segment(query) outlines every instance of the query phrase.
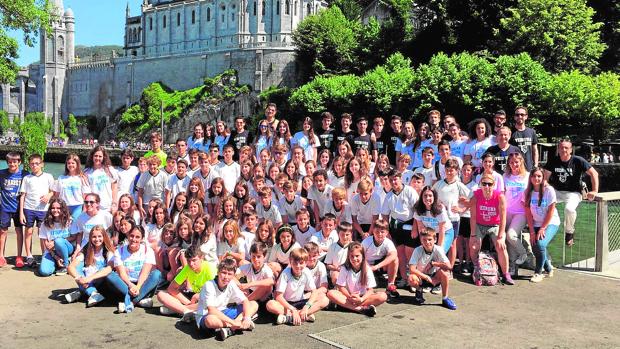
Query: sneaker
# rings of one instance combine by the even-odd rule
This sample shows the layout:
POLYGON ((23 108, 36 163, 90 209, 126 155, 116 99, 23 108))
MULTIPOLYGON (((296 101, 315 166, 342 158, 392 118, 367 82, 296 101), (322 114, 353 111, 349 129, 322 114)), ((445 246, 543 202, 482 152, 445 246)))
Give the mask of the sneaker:
POLYGON ((130 313, 134 310, 134 306, 133 303, 126 304, 123 302, 119 302, 118 305, 118 313, 130 313))
POLYGON ((78 290, 72 292, 64 295, 65 299, 67 302, 68 303, 73 303, 77 301, 81 296, 81 295, 80 291, 76 291, 78 290))
POLYGON ((432 289, 431 287, 423 287, 422 290, 423 293, 430 293, 432 289))
POLYGON ((259 317, 258 313, 253 314, 251 317, 251 319, 254 323, 258 318, 259 317))
POLYGON ((67 274, 67 268, 60 268, 62 269, 58 269, 55 273, 56 276, 63 276, 67 274))
POLYGON ((144 308, 152 308, 153 306, 153 302, 152 298, 148 297, 146 298, 144 298, 138 302, 137 306, 144 308))
MULTIPOLYGON (((316 320, 316 318, 314 314, 311 314, 307 316, 307 322, 312 322, 313 324, 316 320)), ((291 318, 291 323, 292 321, 292 316, 291 318)))
POLYGON ((526 262, 528 257, 527 253, 525 253, 521 255, 515 260, 515 264, 520 265, 526 262))
POLYGON ((33 256, 28 256, 25 263, 28 267, 32 268, 36 267, 36 261, 33 256))
POLYGON ((531 277, 530 282, 537 283, 541 282, 544 278, 545 277, 541 274, 536 273, 531 277))
POLYGON ((7 265, 7 261, 6 261, 5 257, 0 257, 0 267, 3 267, 7 265))
POLYGON ((249 325, 245 330, 249 331, 253 331, 254 330, 256 325, 255 324, 252 320, 249 325))
POLYGON ((482 286, 482 281, 480 280, 476 280, 474 284, 479 287, 482 286))
POLYGON ((504 275, 504 284, 509 285, 513 285, 515 284, 510 274, 508 273, 504 275))
POLYGON ((276 324, 280 325, 281 324, 289 324, 293 322, 292 319, 293 319, 292 316, 288 315, 287 315, 282 314, 278 315, 276 320, 276 324))
POLYGON ((441 292, 441 285, 438 285, 431 288, 430 293, 435 294, 440 294, 441 292))
POLYGON ((442 299, 442 306, 451 310, 456 310, 457 308, 457 307, 454 301, 451 299, 447 297, 442 299))
POLYGON ((222 341, 223 341, 227 338, 233 335, 233 333, 231 329, 229 328, 220 328, 215 330, 216 334, 216 339, 222 341))
POLYGON ((126 306, 124 302, 119 302, 117 306, 117 309, 118 313, 125 313, 126 311, 126 306))
POLYGON ((23 258, 21 256, 17 256, 15 259, 15 267, 19 268, 23 268, 25 264, 24 263, 23 258))
POLYGON ((416 304, 421 305, 425 303, 425 300, 423 295, 423 291, 421 290, 416 290, 415 292, 415 296, 414 301, 416 304))
POLYGON ((389 284, 386 289, 386 294, 387 294, 389 298, 398 298, 400 295, 397 290, 396 286, 393 284, 389 284))
POLYGON ((97 292, 95 292, 91 294, 91 295, 88 299, 87 303, 87 307, 91 307, 103 301, 105 298, 104 296, 97 292))
POLYGON ((468 263, 462 263, 460 267, 460 271, 462 275, 467 276, 471 275, 471 270, 468 265, 468 263))
POLYGON ((376 308, 374 305, 370 305, 362 311, 362 313, 369 317, 374 317, 377 313, 376 308))
POLYGON ((191 323, 195 318, 195 312, 193 311, 185 311, 180 321, 186 323, 191 323))
POLYGON ((173 311, 172 310, 165 306, 161 306, 160 305, 159 310, 160 315, 171 316, 169 315, 174 315, 177 313, 173 311))
POLYGON ((552 269, 548 271, 545 275, 545 277, 549 278, 553 278, 554 274, 554 270, 552 267, 552 269))

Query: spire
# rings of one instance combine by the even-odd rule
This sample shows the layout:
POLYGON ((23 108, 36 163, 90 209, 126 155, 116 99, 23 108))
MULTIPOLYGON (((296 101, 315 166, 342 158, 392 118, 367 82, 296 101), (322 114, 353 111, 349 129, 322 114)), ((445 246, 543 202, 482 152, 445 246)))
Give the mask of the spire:
POLYGON ((129 2, 127 2, 126 9, 126 18, 129 18, 130 16, 130 11, 129 2))

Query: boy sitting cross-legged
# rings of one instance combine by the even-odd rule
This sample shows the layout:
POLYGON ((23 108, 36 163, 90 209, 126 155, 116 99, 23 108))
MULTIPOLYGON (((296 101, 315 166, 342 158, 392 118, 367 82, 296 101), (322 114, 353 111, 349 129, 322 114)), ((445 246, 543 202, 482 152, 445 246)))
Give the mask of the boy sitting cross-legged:
POLYGON ((237 278, 245 277, 246 282, 239 284, 240 289, 245 293, 250 301, 264 302, 268 299, 272 292, 273 286, 275 282, 273 272, 265 262, 268 249, 267 245, 264 243, 259 241, 254 243, 253 243, 250 249, 250 259, 251 263, 245 264, 239 267, 237 274, 237 278))
POLYGON ((276 284, 275 295, 275 299, 268 301, 266 308, 269 312, 277 315, 276 324, 282 324, 287 323, 300 326, 302 322, 311 322, 315 321, 315 313, 326 307, 329 302, 325 294, 317 291, 314 279, 310 272, 306 267, 308 256, 308 252, 303 248, 297 248, 290 253, 290 257, 289 266, 282 273, 276 284), (304 294, 310 290, 310 298, 305 298, 304 294))
POLYGON ((396 289, 395 282, 398 270, 398 260, 396 248, 394 244, 387 236, 389 232, 389 225, 387 221, 380 219, 374 223, 374 227, 371 231, 372 235, 364 239, 361 243, 363 247, 367 261, 370 266, 371 271, 374 273, 384 270, 387 272, 388 276, 386 291, 387 295, 391 298, 398 298, 399 294, 396 289))

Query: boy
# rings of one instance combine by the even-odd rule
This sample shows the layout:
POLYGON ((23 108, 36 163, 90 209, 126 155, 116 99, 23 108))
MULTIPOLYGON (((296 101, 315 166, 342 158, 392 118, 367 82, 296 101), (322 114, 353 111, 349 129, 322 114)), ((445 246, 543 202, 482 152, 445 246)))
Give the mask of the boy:
POLYGON ((252 136, 246 128, 246 123, 245 119, 241 116, 237 116, 234 121, 234 125, 235 129, 232 131, 227 144, 233 145, 235 151, 234 160, 239 161, 238 154, 243 146, 247 144, 252 144, 252 136))
POLYGON ((228 258, 220 262, 216 279, 206 282, 201 290, 199 299, 198 308, 195 317, 199 329, 205 331, 214 331, 217 339, 223 340, 232 335, 234 331, 247 330, 251 330, 255 327, 252 317, 258 311, 258 304, 254 301, 250 301, 239 288, 234 280, 237 267, 235 260, 228 258))
POLYGON ((220 160, 220 152, 219 147, 217 144, 213 143, 208 147, 208 151, 209 161, 210 165, 215 167, 221 163, 220 160))
POLYGON ((436 232, 431 228, 426 227, 420 234, 421 245, 415 249, 409 261, 409 285, 415 289, 415 301, 420 305, 425 302, 422 290, 425 286, 435 287, 441 283, 442 293, 442 306, 452 310, 456 310, 456 305, 453 300, 448 297, 449 283, 449 273, 452 267, 442 248, 435 243, 436 232))
POLYGON ((250 301, 255 301, 264 304, 270 297, 275 283, 274 279, 274 275, 272 271, 265 262, 266 255, 268 251, 267 245, 262 242, 254 242, 250 249, 250 259, 251 263, 247 263, 239 267, 237 274, 237 278, 245 277, 246 282, 239 283, 239 287, 244 293, 250 301))
POLYGON ((340 130, 337 130, 335 135, 336 141, 332 143, 332 152, 337 154, 337 146, 345 139, 350 145, 355 137, 355 133, 350 127, 352 123, 352 115, 344 112, 341 116, 341 126, 340 130))
POLYGON ((224 181, 224 185, 226 189, 229 193, 233 193, 235 185, 237 181, 240 176, 240 165, 233 160, 234 148, 228 144, 224 146, 223 151, 224 156, 223 161, 216 166, 217 172, 224 181))
POLYGON ((126 193, 132 194, 133 196, 134 192, 133 188, 135 184, 135 180, 136 176, 139 172, 138 167, 130 165, 134 159, 134 155, 131 149, 125 148, 121 153, 121 166, 116 168, 119 176, 118 183, 118 197, 126 193))
POLYGON ((313 175, 313 184, 309 191, 308 195, 308 199, 313 200, 316 227, 319 228, 321 220, 325 214, 325 208, 327 203, 331 197, 331 193, 333 189, 333 187, 327 183, 328 177, 327 172, 322 169, 316 171, 313 175))
POLYGON ((217 273, 216 266, 204 260, 204 257, 199 245, 193 245, 184 252, 187 263, 178 273, 165 291, 163 290, 157 293, 158 300, 164 305, 160 307, 160 314, 165 315, 171 315, 175 314, 182 315, 182 321, 189 323, 195 316, 201 289, 206 282, 214 279, 217 273), (188 291, 185 291, 186 284, 188 291))
POLYGON ((321 129, 317 133, 317 137, 318 135, 320 141, 320 145, 318 151, 325 149, 332 149, 332 144, 334 140, 335 129, 331 127, 332 123, 333 123, 334 119, 333 115, 329 112, 323 112, 321 115, 321 129))
POLYGON ((267 302, 266 308, 271 313, 277 315, 276 324, 282 324, 287 323, 297 326, 304 322, 314 322, 316 319, 314 314, 327 306, 329 301, 324 294, 316 290, 316 286, 310 270, 306 268, 308 257, 308 252, 302 248, 298 248, 290 252, 289 262, 289 266, 285 268, 277 282, 275 292, 275 299, 267 302), (310 296, 306 299, 307 292, 310 292, 310 296))
POLYGON ((160 163, 160 158, 156 156, 151 156, 148 160, 149 170, 141 176, 137 183, 138 193, 138 198, 137 205, 143 217, 146 217, 148 203, 153 199, 158 199, 164 202, 164 193, 167 180, 167 175, 159 169, 160 163))
POLYGON ((465 147, 467 143, 467 139, 461 135, 461 129, 459 123, 451 124, 448 130, 448 134, 451 138, 450 147, 452 155, 457 157, 463 159, 465 147))
POLYGON ((353 152, 356 153, 358 149, 363 148, 367 149, 371 157, 372 161, 376 161, 377 157, 377 152, 374 145, 374 141, 372 140, 371 135, 367 133, 368 121, 366 117, 359 117, 356 124, 357 128, 357 136, 353 140, 353 152))
POLYGON ((160 159, 160 167, 163 167, 166 162, 167 156, 165 152, 161 149, 162 143, 162 135, 158 132, 152 132, 150 136, 150 142, 151 150, 144 154, 145 159, 155 155, 160 159))
POLYGON ((438 150, 440 157, 439 161, 435 162, 434 166, 434 170, 435 176, 438 181, 446 177, 445 170, 445 165, 448 159, 453 159, 459 164, 459 168, 461 168, 463 164, 462 158, 451 155, 451 147, 450 143, 446 140, 441 140, 438 145, 438 150))
POLYGON ((320 250, 318 245, 314 242, 310 241, 303 246, 308 252, 308 258, 307 267, 310 271, 313 277, 317 291, 324 294, 327 294, 328 284, 327 274, 327 270, 324 264, 320 260, 320 250))
POLYGON ((339 274, 340 268, 346 261, 348 250, 348 246, 352 240, 352 227, 350 223, 342 222, 337 226, 338 235, 338 239, 337 243, 331 245, 329 248, 325 258, 325 263, 330 275, 330 279, 333 285, 335 285, 339 274))
POLYGON ((336 217, 336 224, 339 224, 340 222, 344 222, 352 224, 352 218, 351 209, 350 205, 346 201, 347 193, 346 189, 342 188, 334 188, 332 191, 332 200, 329 201, 324 209, 324 214, 331 213, 336 217))
POLYGON ((180 138, 179 137, 176 141, 175 146, 177 154, 176 155, 176 160, 185 160, 188 164, 190 161, 190 156, 188 153, 188 148, 186 139, 180 138))
POLYGON ((306 208, 302 208, 296 212, 296 220, 297 224, 293 228, 294 235, 297 243, 298 243, 302 246, 306 244, 315 233, 316 235, 316 230, 310 226, 310 214, 306 208))
POLYGON ((194 172, 192 177, 196 177, 201 179, 204 188, 206 192, 211 186, 213 179, 219 176, 216 171, 212 169, 209 160, 208 156, 205 152, 201 152, 197 155, 199 160, 199 165, 198 170, 194 172))
POLYGON ((398 115, 392 115, 390 121, 390 127, 386 133, 386 137, 390 140, 387 149, 387 154, 389 159, 396 159, 396 151, 395 147, 398 140, 402 131, 402 118, 398 115))
POLYGON ((177 161, 176 166, 177 170, 176 174, 169 176, 165 189, 165 207, 168 208, 172 207, 172 201, 178 193, 182 192, 186 192, 188 186, 191 178, 187 174, 187 169, 188 163, 182 159, 177 161))
POLYGON ((386 270, 388 275, 388 284, 386 288, 387 295, 391 298, 400 297, 396 289, 395 282, 398 270, 398 259, 396 247, 392 241, 387 238, 389 223, 382 219, 376 222, 372 230, 372 236, 368 236, 361 243, 365 253, 367 263, 370 265, 372 271, 376 273, 381 270, 386 270))
POLYGON ((261 222, 267 220, 272 222, 276 230, 282 223, 282 219, 279 211, 276 205, 272 205, 272 189, 266 186, 259 191, 260 202, 261 203, 257 204, 256 210, 259 218, 261 222))
POLYGON ((175 151, 171 151, 166 160, 166 164, 163 169, 164 174, 165 174, 168 178, 176 173, 177 169, 176 170, 177 162, 177 154, 179 154, 175 151))
POLYGON ((373 120, 372 134, 375 144, 377 155, 383 154, 387 154, 388 149, 390 140, 387 132, 384 132, 384 126, 385 122, 382 117, 375 117, 373 120))
POLYGON ((526 122, 528 118, 528 109, 522 106, 518 106, 514 112, 514 120, 515 122, 514 131, 511 135, 510 143, 518 147, 524 155, 526 169, 529 171, 538 165, 539 157, 537 144, 539 144, 535 130, 526 126, 526 122))
POLYGON ((423 188, 424 188, 425 184, 425 178, 423 174, 419 173, 415 173, 412 177, 410 183, 410 187, 411 187, 417 192, 418 196, 423 188))
MULTIPOLYGON (((189 157, 188 176, 193 177, 194 173, 200 170, 199 160, 199 156, 201 152, 197 149, 193 148, 189 150, 189 157)), ((205 155, 207 154, 203 152, 205 155)))
MULTIPOLYGON (((23 178, 20 189, 20 223, 26 226, 24 240, 24 244, 26 255, 26 265, 33 268, 36 263, 31 251, 33 228, 35 225, 39 228, 45 217, 49 206, 48 202, 53 195, 53 186, 54 180, 51 174, 43 172, 44 163, 42 157, 38 154, 33 154, 28 158, 29 163, 30 173, 23 178)), ((21 258, 22 247, 18 245, 18 258, 21 258)))
POLYGON ((321 230, 316 233, 310 238, 310 242, 316 243, 319 247, 319 258, 324 259, 325 256, 331 245, 336 243, 338 240, 338 234, 335 229, 336 225, 336 218, 332 213, 326 214, 321 223, 321 230))
POLYGON ((363 178, 358 185, 357 188, 358 193, 354 195, 351 201, 351 215, 353 228, 360 240, 367 238, 372 230, 375 222, 377 221, 381 212, 381 199, 378 194, 372 192, 372 183, 368 178, 363 178))
MULTIPOLYGON (((0 268, 6 265, 5 253, 7 234, 12 220, 16 231, 18 251, 21 252, 23 241, 23 234, 21 221, 19 215, 19 205, 20 187, 23 179, 27 172, 20 169, 21 161, 21 157, 20 153, 10 152, 6 155, 6 161, 9 168, 0 170, 0 268)), ((23 267, 24 263, 20 252, 14 265, 19 268, 23 267)))
POLYGON ((424 186, 432 186, 437 179, 435 175, 434 166, 433 167, 434 152, 431 147, 425 147, 422 152, 423 166, 419 167, 414 170, 414 174, 419 173, 424 176, 424 186))
POLYGON ((243 221, 244 225, 241 231, 241 234, 244 240, 245 253, 246 259, 250 260, 249 259, 251 246, 253 245, 255 238, 256 231, 258 223, 258 216, 255 210, 251 210, 243 215, 243 221))

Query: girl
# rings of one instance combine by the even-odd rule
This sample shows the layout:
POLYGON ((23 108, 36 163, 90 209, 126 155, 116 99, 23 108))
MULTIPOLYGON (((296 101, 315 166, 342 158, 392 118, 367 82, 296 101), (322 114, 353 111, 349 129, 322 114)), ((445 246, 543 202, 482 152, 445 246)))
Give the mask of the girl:
POLYGON ((256 210, 256 207, 257 203, 255 198, 249 197, 243 202, 242 207, 242 211, 241 209, 242 214, 248 214, 256 210))
POLYGON ((423 165, 422 154, 423 149, 428 146, 431 140, 429 138, 430 132, 430 128, 429 123, 423 122, 419 125, 417 134, 415 137, 413 148, 413 154, 409 154, 411 157, 412 161, 409 169, 411 170, 423 165))
POLYGON ((352 197, 356 194, 357 190, 357 186, 362 178, 365 174, 362 167, 360 158, 352 158, 349 162, 346 168, 345 181, 345 188, 347 191, 347 201, 351 201, 352 197))
POLYGON ((377 160, 376 165, 373 172, 373 176, 375 180, 375 186, 380 185, 379 178, 379 173, 381 172, 388 173, 391 166, 390 163, 388 156, 385 154, 379 154, 377 160))
MULTIPOLYGON (((471 213, 469 207, 459 198, 459 207, 458 207, 460 216, 458 236, 456 242, 456 247, 457 257, 460 262, 460 272, 464 275, 469 275, 473 269, 473 264, 469 255, 469 241, 471 234, 470 221, 471 213)), ((474 179, 474 169, 471 162, 465 162, 462 167, 461 174, 461 181, 469 190, 472 194, 478 187, 478 186, 474 179)))
POLYGON ((188 137, 187 141, 187 145, 189 149, 197 149, 201 151, 206 151, 211 141, 204 138, 205 132, 205 128, 204 124, 199 122, 194 125, 193 132, 192 136, 188 137))
POLYGON ((186 195, 186 201, 190 201, 193 199, 197 199, 204 203, 205 201, 205 190, 203 186, 202 180, 198 177, 193 177, 190 181, 187 188, 186 195))
POLYGON ((148 202, 147 209, 145 212, 145 216, 140 225, 144 228, 153 220, 154 211, 156 207, 163 204, 161 200, 156 198, 153 198, 148 202))
POLYGON ((277 178, 280 173, 280 168, 274 163, 272 163, 268 168, 268 176, 267 181, 268 179, 268 185, 272 187, 274 186, 277 180, 277 178))
POLYGON ((414 147, 418 139, 415 135, 415 129, 413 123, 409 122, 405 122, 404 126, 401 133, 397 139, 395 147, 396 155, 395 159, 399 159, 401 154, 406 154, 413 158, 415 157, 414 147))
POLYGON ((333 161, 331 170, 328 174, 328 182, 333 188, 340 187, 345 187, 346 163, 346 159, 340 156, 336 156, 333 161))
POLYGON ((537 167, 531 171, 529 178, 528 186, 525 192, 524 203, 526 210, 526 215, 530 233, 530 240, 536 256, 536 264, 535 273, 529 281, 538 283, 544 279, 543 271, 547 272, 548 277, 553 277, 553 268, 547 254, 547 247, 557 232, 560 224, 560 219, 556 207, 556 194, 554 188, 550 186, 544 178, 544 169, 537 167))
POLYGON ((481 172, 482 164, 482 156, 490 146, 494 144, 491 134, 491 125, 484 119, 480 118, 475 120, 470 124, 469 131, 470 143, 466 145, 464 152, 464 161, 471 161, 474 166, 477 170, 477 174, 481 172))
POLYGON ((328 149, 324 149, 319 152, 318 159, 318 163, 317 168, 329 171, 331 167, 332 155, 331 151, 328 149))
POLYGON ((269 250, 266 256, 267 261, 272 248, 275 244, 275 230, 271 221, 264 221, 258 224, 255 242, 262 242, 266 244, 269 250))
POLYGON ((230 136, 230 132, 225 122, 220 120, 216 122, 216 135, 214 141, 214 143, 218 145, 220 155, 221 154, 223 154, 223 147, 228 143, 230 136))
POLYGON ((347 259, 340 269, 340 273, 336 282, 336 289, 328 291, 327 296, 333 303, 350 310, 372 317, 376 315, 376 307, 386 302, 387 296, 385 292, 375 291, 376 283, 373 272, 367 264, 364 249, 359 242, 353 242, 348 246, 347 259))
POLYGON ((216 216, 216 208, 219 207, 220 200, 228 195, 227 191, 224 184, 224 180, 220 177, 216 177, 213 181, 208 193, 207 206, 207 213, 212 216, 216 216))
POLYGON ((268 155, 273 144, 273 138, 271 133, 271 129, 267 120, 263 118, 260 122, 257 129, 257 133, 253 145, 255 152, 255 159, 257 163, 261 158, 261 152, 266 149, 268 155))
POLYGON ((525 262, 527 258, 527 252, 521 242, 520 235, 527 222, 523 200, 523 194, 528 184, 529 173, 525 170, 525 161, 521 153, 511 153, 508 157, 508 166, 503 177, 507 207, 506 223, 507 229, 507 244, 509 259, 509 269, 516 271, 516 266, 525 262))
POLYGON ((297 183, 300 181, 301 177, 297 164, 291 159, 286 162, 285 168, 285 172, 288 176, 290 180, 295 182, 297 183))
POLYGON ((121 195, 119 202, 119 211, 122 211, 127 216, 133 218, 136 223, 139 224, 141 223, 141 218, 139 210, 136 209, 135 203, 133 198, 130 194, 126 194, 121 195))
POLYGON ((75 259, 74 258, 68 268, 69 275, 74 278, 79 290, 65 295, 65 299, 70 303, 77 301, 83 294, 88 296, 87 307, 91 307, 99 303, 105 299, 99 292, 97 288, 101 286, 112 271, 115 249, 103 226, 97 225, 91 229, 89 236, 89 241, 78 253, 75 259))
POLYGON ((246 163, 244 162, 248 161, 252 162, 253 156, 253 148, 248 145, 244 145, 238 150, 239 156, 238 163, 241 164, 246 163))
POLYGON ((496 186, 492 189, 503 191, 504 189, 504 185, 503 176, 494 170, 494 164, 495 160, 493 154, 486 153, 481 156, 482 166, 482 173, 476 176, 476 182, 479 183, 481 179, 484 174, 492 175, 495 181, 496 186))
POLYGON ((227 220, 223 227, 220 240, 217 246, 217 254, 219 261, 221 261, 227 258, 233 258, 239 265, 247 263, 245 259, 245 241, 240 235, 239 227, 236 221, 232 220, 227 220))
POLYGON ((307 176, 312 176, 315 171, 317 166, 315 161, 313 160, 307 160, 304 165, 305 171, 307 176))
POLYGON ((316 161, 317 157, 317 149, 320 143, 318 136, 316 136, 313 127, 313 120, 309 117, 305 117, 303 121, 302 131, 296 133, 291 140, 291 145, 298 145, 304 150, 305 160, 312 160, 316 161))
POLYGON ((227 196, 222 199, 219 206, 218 205, 217 213, 214 217, 213 226, 215 232, 220 239, 222 234, 222 229, 225 223, 230 220, 238 221, 239 217, 235 200, 232 196, 227 196))
POLYGON ((175 197, 174 200, 174 204, 171 209, 170 212, 170 218, 172 222, 172 223, 176 224, 179 218, 180 213, 187 209, 187 204, 188 202, 186 193, 179 192, 175 197))
POLYGON ((128 234, 128 245, 123 245, 115 252, 114 259, 114 266, 117 273, 110 273, 107 278, 113 288, 118 292, 124 296, 124 300, 118 304, 118 313, 128 313, 132 312, 136 304, 142 307, 152 307, 152 300, 150 297, 155 290, 160 281, 161 277, 160 271, 155 267, 156 263, 154 251, 148 246, 143 243, 145 236, 144 231, 141 226, 137 226, 128 234))
POLYGON ((62 200, 58 198, 51 198, 48 210, 39 231, 39 237, 44 248, 41 264, 39 266, 39 276, 49 276, 56 271, 56 275, 63 275, 67 274, 67 267, 69 263, 69 256, 74 252, 74 241, 78 235, 71 235, 69 229, 71 222, 71 218, 66 203, 62 200))
POLYGON ((217 240, 213 230, 209 228, 208 223, 208 216, 205 216, 200 217, 196 218, 193 222, 192 229, 192 244, 196 244, 200 246, 200 250, 201 250, 204 256, 205 260, 216 265, 218 261, 217 254, 217 240))
POLYGON ((246 161, 240 163, 241 165, 240 176, 239 181, 242 181, 247 183, 251 182, 253 175, 253 164, 251 160, 244 160, 246 161))
POLYGON ((54 183, 53 189, 55 196, 60 198, 66 203, 71 215, 72 220, 75 221, 81 213, 85 194, 91 191, 87 177, 82 173, 80 159, 77 155, 72 153, 67 156, 65 163, 65 170, 64 175, 60 175, 54 183))
POLYGON ((301 247, 295 240, 295 238, 292 227, 288 224, 284 224, 278 228, 276 238, 277 244, 273 246, 272 250, 269 256, 268 265, 274 273, 276 278, 289 263, 289 256, 291 251, 301 247))
POLYGON ((233 193, 233 197, 235 200, 237 204, 237 210, 238 212, 242 212, 243 204, 249 197, 249 192, 248 185, 244 182, 240 180, 241 181, 238 181, 236 185, 233 193))
POLYGON ((436 192, 429 186, 425 186, 422 190, 419 198, 414 207, 415 208, 414 219, 416 221, 417 233, 422 232, 427 227, 431 228, 437 232, 437 245, 441 246, 447 255, 450 249, 454 238, 454 231, 445 207, 439 200, 436 192))
POLYGON ((113 246, 117 246, 121 235, 125 236, 122 230, 122 222, 126 215, 125 213, 119 210, 113 215, 112 224, 107 230, 108 235, 111 239, 113 246))
POLYGON ((108 211, 112 213, 116 211, 118 201, 117 194, 117 185, 119 178, 118 173, 112 165, 109 155, 103 146, 95 146, 88 156, 84 173, 88 180, 91 192, 96 193, 100 196, 100 209, 108 211))
POLYGON ((202 216, 206 213, 204 213, 203 205, 201 201, 197 199, 193 199, 189 201, 188 207, 188 211, 189 215, 192 220, 202 216))
POLYGON ((123 245, 127 243, 127 237, 129 233, 132 230, 137 226, 136 222, 130 217, 125 216, 121 218, 120 225, 120 230, 118 236, 114 242, 114 246, 116 247, 120 245, 123 245))
POLYGON ((276 143, 286 145, 289 149, 290 147, 291 134, 288 122, 285 120, 280 120, 275 138, 276 143))
POLYGON ((168 255, 170 270, 166 276, 167 281, 171 281, 175 276, 179 269, 188 264, 184 256, 185 250, 191 246, 192 240, 191 227, 192 229, 192 221, 189 219, 185 219, 181 218, 177 224, 176 229, 176 239, 173 247, 169 250, 168 255))
POLYGON ((347 162, 354 157, 351 146, 348 141, 344 140, 338 144, 337 149, 337 156, 341 157, 347 162))
POLYGON ((159 245, 160 239, 162 232, 163 227, 166 223, 170 223, 168 212, 162 203, 158 203, 155 207, 153 211, 153 215, 150 222, 147 225, 145 229, 146 234, 146 238, 145 240, 149 245, 155 252, 157 254, 159 250, 159 245))
POLYGON ((167 275, 172 269, 169 260, 169 255, 170 251, 174 248, 176 240, 176 235, 175 226, 171 223, 167 223, 163 226, 162 230, 158 245, 158 249, 156 252, 156 258, 157 266, 160 271, 163 275, 167 275))
POLYGON ((356 153, 356 159, 357 157, 360 161, 363 173, 368 176, 373 176, 375 169, 375 162, 372 162, 371 159, 369 152, 367 148, 359 148, 356 153))

